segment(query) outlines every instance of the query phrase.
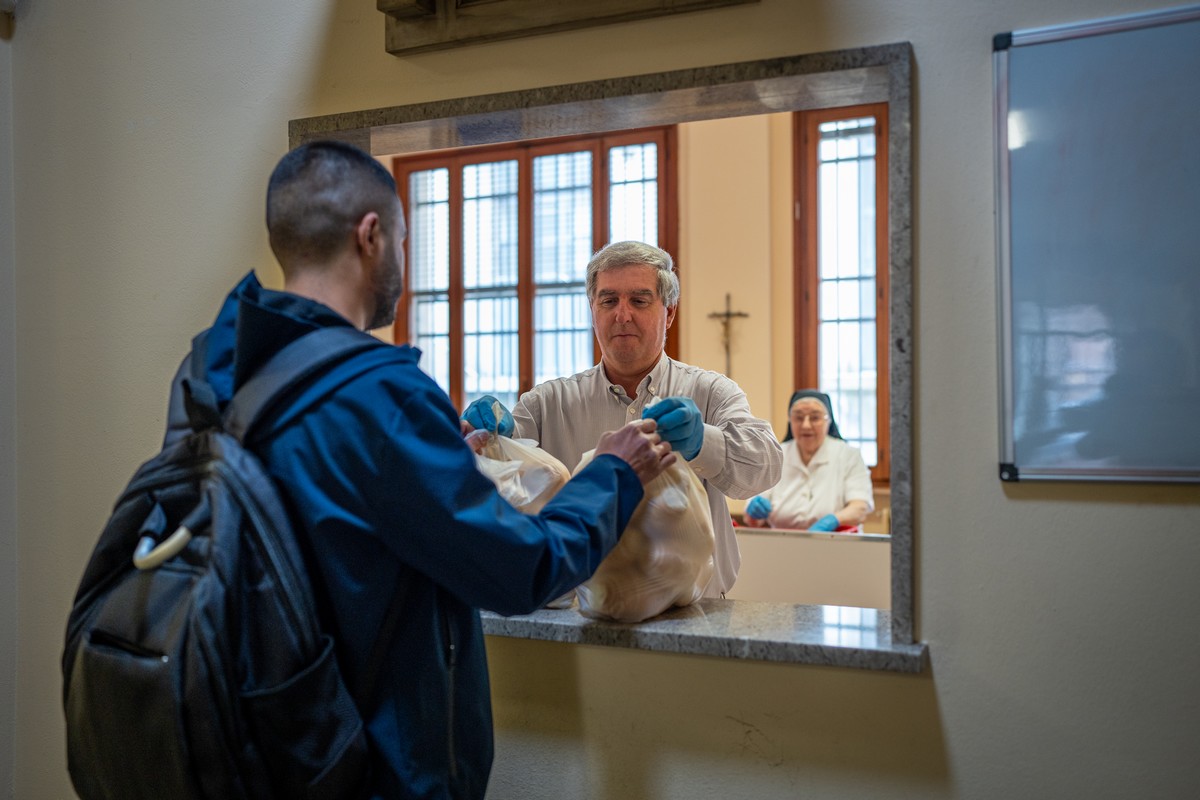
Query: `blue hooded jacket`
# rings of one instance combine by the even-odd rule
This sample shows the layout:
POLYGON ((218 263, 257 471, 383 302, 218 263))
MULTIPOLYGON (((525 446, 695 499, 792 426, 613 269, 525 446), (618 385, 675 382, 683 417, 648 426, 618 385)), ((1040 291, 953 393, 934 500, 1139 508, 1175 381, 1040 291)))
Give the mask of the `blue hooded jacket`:
MULTIPOLYGON (((476 467, 473 453, 462 439, 456 410, 441 389, 417 367, 419 350, 379 347, 354 357, 358 370, 335 370, 303 390, 294 404, 299 413, 284 411, 265 428, 270 433, 249 443, 279 486, 303 543, 324 627, 335 639, 340 668, 352 687, 361 681, 392 596, 402 591, 404 604, 371 698, 357 697, 374 755, 369 798, 483 798, 494 753, 490 693, 478 608, 507 615, 531 612, 587 579, 614 545, 644 493, 635 472, 613 455, 595 459, 536 516, 523 515, 506 502, 476 467), (310 391, 323 398, 312 404, 303 400, 310 391)), ((251 273, 231 292, 206 337, 205 372, 222 408, 252 373, 292 340, 318 327, 351 324, 327 306, 295 295, 264 289, 251 273)), ((178 389, 172 395, 167 442, 187 432, 178 389)))

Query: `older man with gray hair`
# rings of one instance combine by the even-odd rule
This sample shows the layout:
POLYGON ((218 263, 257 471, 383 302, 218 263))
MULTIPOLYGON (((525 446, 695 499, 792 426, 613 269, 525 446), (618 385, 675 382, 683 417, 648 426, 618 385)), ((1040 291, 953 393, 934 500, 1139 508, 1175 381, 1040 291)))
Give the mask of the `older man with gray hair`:
POLYGON ((745 393, 727 376, 670 359, 664 352, 667 331, 676 318, 680 290, 671 255, 661 249, 638 241, 611 243, 592 256, 586 271, 586 289, 602 357, 599 364, 572 376, 544 382, 521 396, 509 419, 495 417, 490 396, 472 402, 463 416, 468 425, 537 440, 543 449, 572 468, 603 432, 644 416, 656 418, 659 434, 686 461, 705 487, 715 532, 714 574, 705 591, 705 596, 720 596, 733 586, 740 564, 740 555, 725 497, 748 498, 775 486, 782 471, 782 452, 769 423, 752 415, 745 393))

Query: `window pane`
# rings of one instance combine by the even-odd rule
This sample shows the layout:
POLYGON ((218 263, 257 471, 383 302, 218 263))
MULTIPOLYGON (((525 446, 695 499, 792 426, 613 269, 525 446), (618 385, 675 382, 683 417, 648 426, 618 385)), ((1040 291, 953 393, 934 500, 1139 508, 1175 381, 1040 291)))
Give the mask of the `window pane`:
POLYGON ((847 442, 860 448, 869 467, 877 464, 877 375, 875 345, 875 326, 873 321, 823 322, 819 327, 820 387, 831 396, 840 433, 847 442))
POLYGON ((875 229, 875 134, 873 117, 826 123, 819 126, 820 132, 818 180, 819 226, 818 250, 819 273, 822 278, 874 275, 875 229))
POLYGON ((510 408, 516 403, 518 392, 519 363, 518 308, 516 291, 469 292, 464 304, 464 391, 466 404, 485 394, 493 395, 510 408))
POLYGON ((411 173, 409 177, 409 245, 410 341, 422 353, 419 365, 445 391, 449 391, 449 307, 447 291, 449 284, 449 170, 444 168, 411 173))
POLYGON ((533 201, 534 224, 533 269, 535 282, 539 284, 583 282, 586 265, 592 251, 593 210, 592 205, 592 155, 589 151, 537 157, 533 159, 534 196, 533 201))
POLYGON ((863 276, 874 276, 876 272, 875 256, 876 250, 876 206, 875 163, 873 157, 863 163, 867 166, 858 170, 859 189, 858 194, 859 201, 856 217, 858 224, 858 248, 859 258, 855 274, 863 276))
POLYGON ((820 388, 831 395, 839 430, 847 442, 859 448, 868 466, 878 463, 876 318, 875 281, 875 125, 873 117, 824 123, 819 126, 820 140, 818 147, 818 336, 820 388))
POLYGON ((444 391, 449 391, 449 306, 447 294, 415 296, 412 301, 412 344, 421 350, 420 368, 433 378, 444 391))
POLYGON ((446 291, 449 283, 449 170, 442 168, 412 173, 409 179, 409 206, 407 214, 409 219, 409 291, 416 293, 430 291, 446 291))
POLYGON ((593 365, 593 351, 589 309, 583 284, 540 289, 535 296, 535 384, 558 377, 574 374, 593 365))
POLYGON ((822 388, 828 392, 834 400, 839 428, 847 440, 873 438, 877 431, 875 412, 877 372, 875 366, 874 338, 875 328, 873 323, 835 323, 821 326, 822 357, 832 359, 829 366, 822 362, 822 388))
POLYGON ((535 276, 534 309, 534 384, 575 373, 592 365, 592 342, 589 311, 585 291, 585 270, 593 248, 592 155, 589 150, 534 158, 534 272, 535 276))
POLYGON ((465 294, 463 309, 463 378, 464 402, 468 403, 485 394, 493 395, 510 408, 517 400, 519 368, 518 310, 517 295, 519 245, 518 164, 516 160, 501 161, 463 166, 463 281, 465 294))
POLYGON ((873 275, 857 281, 860 297, 859 303, 860 303, 861 314, 864 319, 876 319, 876 287, 873 275))
POLYGON ((874 319, 875 311, 873 280, 868 278, 862 279, 823 280, 819 285, 819 305, 820 319, 824 321, 834 320, 851 321, 874 319))
POLYGON ((658 159, 657 145, 653 142, 612 148, 609 152, 610 228, 609 241, 636 240, 658 245, 658 186, 657 181, 658 159))
POLYGON ((468 289, 499 286, 515 286, 518 279, 518 177, 517 161, 510 161, 468 165, 463 168, 463 235, 464 287, 468 289))

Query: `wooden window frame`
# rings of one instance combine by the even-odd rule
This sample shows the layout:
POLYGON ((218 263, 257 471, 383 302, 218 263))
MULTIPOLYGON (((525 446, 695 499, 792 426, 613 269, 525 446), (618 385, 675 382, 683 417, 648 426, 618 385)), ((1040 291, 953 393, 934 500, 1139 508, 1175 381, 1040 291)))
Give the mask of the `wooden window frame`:
MULTIPOLYGON (((563 137, 393 157, 392 171, 406 216, 409 211, 409 177, 411 173, 440 168, 449 168, 449 268, 448 301, 450 306, 449 395, 456 408, 464 406, 464 327, 462 311, 465 297, 463 282, 463 220, 462 169, 469 164, 508 160, 518 161, 518 342, 519 362, 518 393, 524 393, 533 387, 534 365, 534 327, 533 236, 532 162, 535 157, 587 150, 592 152, 593 253, 608 242, 609 219, 608 165, 601 162, 613 147, 652 142, 658 145, 657 184, 659 193, 658 246, 674 255, 677 251, 678 233, 677 128, 672 125, 601 134, 563 137)), ((409 341, 410 291, 411 269, 405 269, 405 291, 398 302, 392 337, 398 343, 409 341)), ((678 358, 679 337, 678 322, 669 329, 665 348, 669 357, 678 358)), ((593 335, 593 363, 599 363, 600 349, 593 335)), ((412 264, 408 238, 403 245, 406 264, 412 264)))
POLYGON ((819 124, 827 122, 871 116, 875 118, 876 143, 875 176, 876 200, 876 314, 877 416, 878 450, 877 464, 871 468, 872 481, 879 487, 890 481, 889 312, 888 151, 888 103, 872 103, 861 105, 793 112, 794 204, 796 211, 794 230, 795 277, 794 284, 794 334, 795 348, 793 373, 797 387, 818 387, 819 368, 817 288, 819 284, 817 198, 819 124))

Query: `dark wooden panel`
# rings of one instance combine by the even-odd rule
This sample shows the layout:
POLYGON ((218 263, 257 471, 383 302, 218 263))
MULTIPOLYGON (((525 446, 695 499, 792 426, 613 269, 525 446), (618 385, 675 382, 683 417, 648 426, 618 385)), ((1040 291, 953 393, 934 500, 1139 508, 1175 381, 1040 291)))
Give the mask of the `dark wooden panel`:
POLYGON ((397 55, 427 51, 645 18, 759 2, 759 0, 590 0, 586 3, 561 0, 378 0, 377 8, 386 14, 385 39, 387 52, 397 55))

